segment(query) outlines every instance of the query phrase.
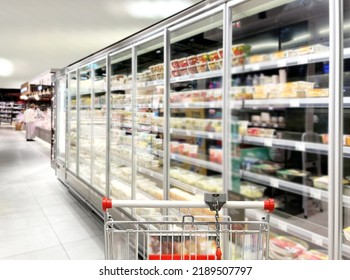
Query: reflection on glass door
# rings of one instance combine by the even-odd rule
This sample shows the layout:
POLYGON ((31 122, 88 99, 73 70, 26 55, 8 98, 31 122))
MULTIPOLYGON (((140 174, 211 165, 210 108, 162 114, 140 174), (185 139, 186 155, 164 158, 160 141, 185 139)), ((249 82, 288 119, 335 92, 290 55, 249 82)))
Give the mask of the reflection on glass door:
MULTIPOLYGON (((232 191, 244 196, 246 200, 259 200, 270 196, 275 199, 277 209, 271 218, 272 230, 270 245, 270 259, 327 259, 328 227, 328 155, 327 157, 329 86, 329 36, 322 31, 328 27, 329 15, 329 0, 320 0, 316 6, 314 1, 282 1, 267 10, 265 5, 251 7, 250 2, 232 8, 232 23, 231 68, 232 78, 231 82, 232 134, 232 191)), ((246 211, 246 215, 254 220, 257 216, 257 211, 246 211)))
POLYGON ((76 71, 75 71, 68 74, 68 136, 68 154, 67 158, 68 162, 67 165, 67 169, 74 174, 77 174, 77 83, 78 85, 77 75, 76 71))
POLYGON ((344 90, 343 92, 344 96, 343 101, 344 107, 343 109, 344 117, 343 121, 344 125, 343 129, 344 133, 343 138, 344 145, 343 149, 343 165, 344 167, 343 172, 344 176, 343 193, 343 238, 342 257, 345 259, 350 259, 350 126, 348 125, 350 120, 350 75, 350 4, 348 1, 344 1, 344 23, 343 27, 344 39, 344 77, 343 75, 344 83, 344 90))
MULTIPOLYGON (((195 21, 180 29, 174 31, 170 33, 171 48, 170 66, 171 70, 170 87, 170 167, 170 200, 203 200, 204 192, 224 192, 223 184, 222 145, 223 134, 222 123, 222 99, 223 93, 222 89, 223 43, 223 14, 220 12, 203 19, 195 21)), ((207 209, 192 210, 198 215, 209 215, 213 214, 207 209)))
POLYGON ((110 59, 111 63, 110 68, 110 90, 111 94, 110 101, 110 126, 109 130, 110 136, 110 171, 110 195, 116 199, 131 199, 132 191, 131 187, 132 181, 132 68, 131 49, 111 56, 110 59))
POLYGON ((91 154, 92 132, 91 116, 92 100, 92 72, 91 65, 87 65, 79 69, 79 130, 78 128, 79 134, 78 144, 79 146, 79 153, 78 157, 79 161, 78 172, 78 176, 85 181, 90 185, 91 183, 91 160, 92 152, 91 154))
POLYGON ((106 99, 106 59, 101 60, 92 64, 93 74, 93 99, 92 122, 92 131, 93 135, 92 142, 92 164, 93 168, 92 173, 92 186, 97 189, 101 191, 102 194, 105 194, 106 184, 106 152, 107 130, 106 100, 106 99))
MULTIPOLYGON (((164 179, 163 172, 163 149, 164 145, 163 141, 164 137, 163 134, 164 112, 163 108, 164 92, 164 57, 163 36, 138 46, 137 47, 137 86, 135 108, 136 115, 135 124, 135 142, 137 173, 136 178, 136 199, 148 200, 149 199, 155 199, 159 200, 163 199, 163 183, 164 179)), ((136 209, 136 213, 143 216, 160 214, 157 209, 136 209)))
MULTIPOLYGON (((56 131, 57 139, 56 147, 57 153, 57 158, 61 160, 63 162, 65 161, 66 145, 65 147, 66 126, 66 76, 62 76, 57 79, 56 83, 56 87, 57 91, 55 96, 56 100, 56 115, 57 127, 56 126, 57 133, 56 131)), ((53 157, 52 160, 54 160, 53 157)))

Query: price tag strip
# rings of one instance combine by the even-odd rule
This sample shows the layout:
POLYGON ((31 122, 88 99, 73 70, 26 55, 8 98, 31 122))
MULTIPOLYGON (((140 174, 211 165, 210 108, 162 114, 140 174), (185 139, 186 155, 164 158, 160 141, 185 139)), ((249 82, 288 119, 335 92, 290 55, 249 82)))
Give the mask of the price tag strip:
POLYGON ((287 223, 283 222, 279 222, 278 224, 278 228, 283 231, 286 232, 287 232, 287 227, 288 227, 287 223))
POLYGON ((303 153, 306 149, 305 143, 303 142, 296 142, 295 145, 295 149, 298 151, 302 151, 303 153))
POLYGON ((323 246, 323 237, 319 235, 315 234, 312 234, 311 237, 311 241, 319 246, 323 246))
POLYGON ((267 138, 265 138, 264 141, 264 146, 271 147, 273 146, 273 139, 267 138))
POLYGON ((279 188, 279 180, 274 178, 271 178, 270 181, 270 185, 275 188, 279 188))
POLYGON ((320 200, 322 199, 322 192, 319 190, 312 188, 310 190, 310 196, 313 198, 320 200))

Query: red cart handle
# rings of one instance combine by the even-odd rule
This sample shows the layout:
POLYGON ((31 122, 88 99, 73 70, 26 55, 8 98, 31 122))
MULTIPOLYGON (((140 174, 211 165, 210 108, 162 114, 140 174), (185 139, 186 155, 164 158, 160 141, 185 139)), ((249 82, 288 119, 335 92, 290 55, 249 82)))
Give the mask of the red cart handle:
MULTIPOLYGON (((140 208, 207 208, 208 206, 205 202, 197 201, 179 201, 157 200, 122 200, 108 199, 107 197, 103 197, 102 202, 102 208, 105 213, 109 208, 119 207, 140 208)), ((232 209, 263 209, 270 213, 274 211, 275 204, 273 199, 268 199, 263 201, 228 201, 221 207, 232 209)))

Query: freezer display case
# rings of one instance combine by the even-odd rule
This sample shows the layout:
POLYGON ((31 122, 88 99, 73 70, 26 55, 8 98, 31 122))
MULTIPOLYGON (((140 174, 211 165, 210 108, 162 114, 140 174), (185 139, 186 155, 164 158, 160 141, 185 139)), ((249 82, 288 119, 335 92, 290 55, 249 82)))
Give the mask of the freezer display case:
MULTIPOLYGON (((136 54, 136 97, 134 103, 134 125, 133 127, 134 143, 135 176, 135 186, 136 188, 135 199, 146 200, 153 199, 162 200, 164 197, 164 171, 163 167, 164 153, 164 112, 163 101, 165 100, 164 83, 164 36, 159 37, 136 46, 135 50, 136 54)), ((150 216, 161 215, 159 209, 135 209, 136 213, 141 216, 150 216)))
POLYGON ((91 149, 92 139, 92 76, 92 64, 87 65, 79 69, 79 93, 78 98, 79 102, 78 113, 79 120, 78 125, 78 132, 79 130, 78 139, 78 175, 82 180, 91 185, 91 178, 92 170, 91 166, 92 160, 92 151, 91 149))
POLYGON ((132 199, 132 176, 133 150, 132 145, 133 141, 132 124, 132 67, 132 54, 131 49, 110 55, 110 107, 109 118, 110 118, 109 135, 110 139, 109 144, 109 186, 111 198, 119 199, 132 199))
MULTIPOLYGON (((228 63, 231 73, 230 97, 231 101, 231 135, 232 151, 231 172, 232 190, 250 199, 255 200, 270 197, 275 199, 277 209, 271 218, 272 229, 273 233, 270 242, 270 259, 327 259, 328 229, 328 145, 327 141, 329 112, 329 35, 322 33, 320 27, 327 28, 329 23, 329 0, 315 2, 311 1, 276 1, 267 8, 263 1, 251 1, 232 7, 232 42, 229 49, 225 54, 230 57, 228 63)), ((246 211, 246 215, 254 219, 258 213, 254 211, 246 211)))
MULTIPOLYGON (((170 116, 169 125, 169 151, 170 163, 169 176, 170 184, 169 197, 173 200, 203 200, 204 192, 225 192, 223 183, 222 146, 223 135, 222 124, 222 101, 223 91, 222 87, 223 59, 223 14, 220 8, 215 10, 209 15, 198 17, 171 29, 170 36, 170 82, 169 105, 170 116)), ((213 214, 207 209, 194 210, 198 214, 213 214)))
POLYGON ((73 71, 68 73, 67 77, 68 81, 68 102, 67 107, 68 110, 67 115, 68 119, 67 126, 67 166, 67 170, 77 175, 77 122, 78 116, 77 105, 77 86, 78 82, 77 75, 77 71, 73 71))
MULTIPOLYGON (((202 200, 205 192, 227 193, 230 200, 262 200, 267 197, 275 198, 276 210, 270 217, 271 230, 270 259, 337 259, 338 246, 344 259, 350 258, 349 219, 350 196, 347 190, 350 184, 349 165, 348 93, 349 27, 349 4, 344 2, 344 25, 338 24, 340 11, 335 9, 335 2, 327 0, 308 1, 290 0, 242 0, 238 1, 206 1, 136 34, 66 68, 68 94, 67 147, 68 173, 67 180, 71 184, 86 184, 82 195, 91 202, 93 191, 115 199, 202 200), (344 42, 333 35, 336 26, 344 35, 344 42), (340 52, 344 69, 343 76, 336 54, 340 52), (345 79, 336 86, 339 76, 345 79), (342 111, 334 105, 339 101, 342 111), (335 141, 341 135, 341 143, 335 141), (339 201, 335 198, 340 190, 339 201), (340 134, 336 128, 341 125, 340 134)), ((173 214, 173 211, 118 209, 125 219, 138 219, 150 215, 173 214)), ((257 210, 245 210, 237 214, 240 219, 260 219, 262 213, 257 210)), ((208 210, 199 209, 190 213, 212 215, 208 210)))
POLYGON ((106 73, 107 66, 106 63, 106 59, 102 59, 92 64, 93 93, 92 100, 93 100, 92 107, 92 181, 92 186, 103 195, 105 195, 106 189, 106 169, 107 167, 106 162, 107 158, 106 154, 107 134, 107 113, 106 108, 107 96, 106 73))

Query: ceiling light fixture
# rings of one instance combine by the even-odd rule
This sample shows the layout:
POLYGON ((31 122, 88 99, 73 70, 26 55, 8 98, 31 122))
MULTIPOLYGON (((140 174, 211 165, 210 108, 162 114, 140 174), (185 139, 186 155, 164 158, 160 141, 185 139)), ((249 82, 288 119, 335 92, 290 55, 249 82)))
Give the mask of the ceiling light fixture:
POLYGON ((0 76, 8 77, 12 75, 14 70, 13 63, 7 59, 3 58, 0 58, 0 76))
POLYGON ((20 97, 20 99, 24 100, 28 100, 28 96, 24 94, 23 93, 20 97))
POLYGON ((146 0, 141 1, 128 1, 127 10, 130 15, 134 17, 141 18, 158 18, 158 19, 167 17, 192 5, 189 1, 169 0, 158 0, 154 1, 146 0))

